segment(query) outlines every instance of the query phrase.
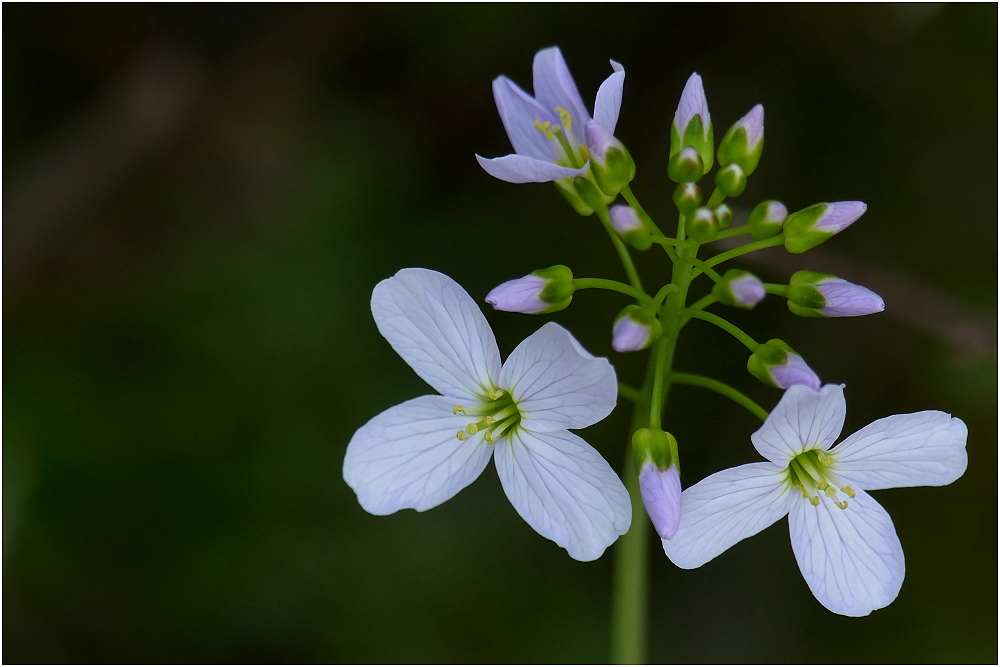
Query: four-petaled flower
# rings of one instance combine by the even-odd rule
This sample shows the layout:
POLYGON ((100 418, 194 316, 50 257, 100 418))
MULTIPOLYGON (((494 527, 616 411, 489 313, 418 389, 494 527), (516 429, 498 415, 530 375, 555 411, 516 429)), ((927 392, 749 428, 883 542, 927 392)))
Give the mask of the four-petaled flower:
POLYGON ((788 514, 791 542, 796 561, 812 593, 829 611, 848 616, 864 616, 893 602, 900 589, 905 572, 902 549, 889 515, 866 491, 897 487, 947 485, 959 478, 967 468, 966 427, 961 420, 939 411, 926 411, 878 419, 830 449, 843 428, 846 406, 841 385, 825 385, 819 392, 798 384, 788 389, 761 428, 751 436, 754 446, 769 462, 747 464, 715 473, 682 492, 681 524, 672 540, 663 540, 664 553, 680 568, 698 568, 738 542, 757 533, 788 514))
POLYGON ((454 280, 433 270, 410 268, 376 285, 370 305, 379 331, 413 370, 442 395, 427 395, 404 402, 377 415, 355 433, 348 446, 343 468, 344 478, 365 510, 381 516, 409 507, 422 512, 443 503, 478 478, 493 455, 503 489, 517 511, 535 531, 555 542, 577 560, 593 560, 630 527, 631 505, 627 491, 614 471, 595 449, 567 429, 583 428, 604 419, 615 407, 618 391, 614 369, 606 359, 593 357, 560 325, 548 322, 519 345, 502 365, 494 335, 477 304, 454 280))

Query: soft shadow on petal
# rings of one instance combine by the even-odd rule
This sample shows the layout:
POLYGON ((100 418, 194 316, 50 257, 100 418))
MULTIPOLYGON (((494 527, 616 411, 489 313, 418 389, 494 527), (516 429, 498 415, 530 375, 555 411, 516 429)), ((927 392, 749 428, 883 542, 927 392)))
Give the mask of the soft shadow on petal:
POLYGON ((465 441, 459 441, 456 435, 469 420, 468 416, 452 414, 455 400, 440 396, 422 396, 393 407, 374 417, 354 434, 348 446, 343 465, 343 475, 346 482, 357 494, 359 502, 366 511, 378 515, 390 514, 404 508, 424 511, 444 502, 477 479, 488 463, 492 450, 481 434, 465 441))
POLYGON ((681 493, 681 522, 672 540, 661 540, 665 553, 674 564, 685 569, 697 568, 713 559, 737 543, 763 530, 787 514, 793 496, 783 469, 772 463, 752 463, 724 470, 709 476, 681 493))
POLYGON ((565 167, 552 163, 525 156, 514 154, 501 157, 489 159, 476 155, 477 160, 482 168, 490 175, 506 182, 515 183, 551 182, 559 179, 585 175, 586 168, 580 169, 565 167))
POLYGON ((557 107, 563 107, 572 114, 572 127, 570 132, 578 144, 584 144, 584 125, 590 118, 587 108, 583 101, 562 55, 559 47, 551 47, 537 52, 533 62, 533 86, 536 100, 546 109, 553 110, 557 107))
POLYGON ((570 428, 583 428, 604 419, 615 407, 617 400, 617 382, 614 370, 607 359, 594 357, 585 351, 568 331, 556 323, 549 322, 519 344, 504 363, 500 376, 500 387, 509 391, 517 403, 523 428, 535 431, 552 431, 570 428))
POLYGON ((535 120, 557 124, 560 120, 553 112, 542 107, 538 102, 505 76, 499 76, 493 82, 493 91, 495 103, 507 134, 516 153, 550 162, 554 161, 559 154, 555 141, 542 134, 535 126, 535 120))
POLYGON ((761 428, 751 435, 753 446, 768 460, 784 465, 792 458, 806 450, 818 447, 826 451, 831 446, 842 431, 846 413, 846 404, 843 394, 843 385, 827 384, 819 392, 803 385, 794 385, 788 388, 761 428))
POLYGON ((848 500, 848 509, 842 510, 825 498, 815 507, 799 495, 789 514, 790 535, 794 554, 804 578, 817 600, 830 611, 847 616, 864 616, 891 603, 898 595, 905 573, 903 552, 890 516, 882 507, 862 490, 857 490, 856 497, 848 500))
POLYGON ((532 433, 520 428, 512 436, 503 438, 496 446, 495 462, 504 491, 520 516, 540 534, 566 549, 572 558, 582 561, 595 560, 621 535, 628 531, 631 521, 631 505, 628 493, 617 475, 597 451, 578 436, 567 431, 547 433, 532 433))
POLYGON ((611 65, 615 71, 601 85, 597 93, 594 110, 594 120, 598 123, 609 133, 613 135, 615 131, 619 116, 625 75, 624 68, 618 63, 612 60, 611 65))
POLYGON ((965 472, 968 462, 966 443, 968 431, 963 421, 940 411, 924 411, 915 413, 891 416, 877 420, 848 437, 830 452, 834 457, 832 470, 846 482, 867 490, 899 487, 948 485, 958 479, 965 472))
POLYGON ((477 401, 493 388, 501 368, 500 356, 493 332, 476 302, 450 277, 435 271, 419 268, 400 269, 392 278, 381 281, 372 292, 371 307, 378 329, 394 349, 419 376, 443 395, 477 401))

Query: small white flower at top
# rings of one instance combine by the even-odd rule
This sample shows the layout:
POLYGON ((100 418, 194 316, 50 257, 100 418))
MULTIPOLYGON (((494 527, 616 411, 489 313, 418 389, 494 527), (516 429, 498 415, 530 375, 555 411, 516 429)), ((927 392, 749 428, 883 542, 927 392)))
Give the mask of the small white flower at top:
POLYGON ((662 542, 666 554, 679 568, 698 568, 738 542, 757 533, 788 514, 792 549, 802 574, 816 599, 832 612, 848 616, 864 616, 893 602, 901 587, 905 569, 902 549, 890 516, 866 491, 897 487, 947 485, 959 478, 967 468, 966 424, 938 410, 891 416, 875 421, 830 449, 843 427, 846 411, 842 385, 825 385, 819 392, 798 384, 789 388, 763 425, 751 438, 754 446, 769 462, 747 464, 715 473, 682 492, 681 523, 672 540, 662 542))
POLYGON ((348 444, 342 475, 365 510, 381 516, 408 507, 422 512, 444 502, 477 479, 493 456, 503 489, 517 511, 531 527, 581 561, 595 560, 631 525, 631 506, 628 492, 612 468, 593 447, 567 429, 583 428, 604 419, 617 404, 617 384, 614 370, 606 359, 593 357, 561 326, 549 322, 517 346, 502 366, 495 337, 477 304, 454 280, 438 272, 411 267, 376 285, 370 305, 379 331, 413 370, 442 395, 420 396, 382 412, 359 429, 348 444))

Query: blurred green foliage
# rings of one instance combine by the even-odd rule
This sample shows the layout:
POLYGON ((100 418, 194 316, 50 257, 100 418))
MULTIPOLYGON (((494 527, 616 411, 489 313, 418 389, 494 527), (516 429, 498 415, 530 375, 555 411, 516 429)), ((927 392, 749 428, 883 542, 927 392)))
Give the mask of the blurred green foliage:
MULTIPOLYGON (((758 101, 767 108, 767 145, 741 206, 779 197, 793 210, 820 200, 862 199, 870 210, 858 224, 825 245, 855 260, 917 279, 995 317, 997 5, 466 5, 462 6, 6 5, 3 26, 5 213, 11 176, 80 117, 99 112, 117 76, 147 48, 170 48, 197 62, 205 87, 173 132, 84 198, 4 280, 3 564, 4 662, 602 662, 607 661, 611 550, 596 563, 580 564, 531 530, 506 502, 492 469, 455 499, 422 515, 367 516, 341 478, 342 455, 353 431, 383 409, 428 390, 378 335, 367 306, 372 286, 404 266, 425 266, 453 275, 478 300, 498 282, 561 262, 582 276, 621 278, 621 269, 596 220, 577 217, 548 185, 513 186, 487 177, 472 158, 509 152, 490 92, 490 79, 503 72, 529 87, 531 57, 538 48, 559 43, 588 101, 616 58, 628 71, 619 134, 639 165, 634 189, 656 220, 673 221, 666 167, 669 120, 686 77, 696 69, 704 78, 717 135, 758 101)), ((996 355, 966 355, 890 316, 824 321, 797 319, 777 299, 749 313, 726 313, 755 336, 788 340, 826 380, 847 383, 848 433, 883 415, 936 408, 968 422, 970 470, 950 487, 889 490, 875 494, 893 516, 907 557, 907 577, 896 603, 861 620, 832 616, 812 598, 796 567, 783 521, 696 571, 679 571, 651 546, 650 659, 656 662, 993 662, 997 661, 996 355)), ((755 418, 700 388, 675 387, 665 419, 680 443, 686 485, 720 468, 757 459, 749 441, 755 418)), ((723 378, 770 408, 779 396, 745 373, 745 350, 724 334, 694 321, 680 343, 678 367, 723 378)), ((586 292, 555 316, 594 353, 610 356, 624 381, 638 381, 646 354, 616 355, 610 349, 610 322, 623 304, 617 295, 586 292)), ((615 465, 623 459, 628 410, 582 433, 615 465)), ((547 319, 487 312, 504 354, 547 319)), ((638 259, 649 282, 669 275, 661 257, 650 251, 638 259)), ((13 246, 5 214, 5 254, 13 246)))

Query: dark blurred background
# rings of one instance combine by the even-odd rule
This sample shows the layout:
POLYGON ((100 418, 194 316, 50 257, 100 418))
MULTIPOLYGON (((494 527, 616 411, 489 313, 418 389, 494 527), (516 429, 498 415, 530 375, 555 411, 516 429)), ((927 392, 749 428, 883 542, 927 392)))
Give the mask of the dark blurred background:
MULTIPOLYGON (((490 91, 490 79, 504 72, 529 89, 533 52, 559 43, 588 104, 616 58, 628 71, 619 131, 639 165, 634 191, 662 226, 673 228, 666 160, 668 125, 686 77, 695 70, 704 77, 717 137, 756 102, 767 108, 767 148, 740 206, 778 197, 794 209, 819 201, 862 199, 870 210, 852 229, 804 256, 769 253, 742 264, 779 281, 801 268, 829 270, 883 293, 886 313, 866 318, 824 321, 796 319, 777 298, 748 313, 725 313, 759 339, 781 337, 803 354, 824 380, 847 383, 848 433, 884 415, 928 409, 948 410, 968 423, 970 470, 953 486, 876 492, 894 520, 907 557, 907 578, 895 603, 863 620, 833 616, 814 601, 796 567, 783 521, 696 571, 679 571, 651 544, 650 659, 657 662, 997 662, 996 5, 482 5, 476 6, 5 5, 3 9, 3 662, 606 662, 613 548, 595 563, 578 563, 527 527, 506 500, 491 466, 477 483, 434 511, 377 517, 364 514, 340 474, 345 447, 354 430, 379 411, 428 390, 377 333, 367 306, 372 287, 404 266, 446 271, 480 301, 494 284, 555 263, 569 264, 578 276, 624 278, 597 220, 577 217, 549 185, 511 185, 488 178, 472 158, 510 152, 490 91)), ((748 439, 759 422, 736 406, 698 388, 676 387, 666 421, 681 443, 686 485, 725 466, 759 460, 748 439)), ((721 377, 770 408, 780 396, 745 373, 746 349, 708 324, 693 322, 682 339, 678 367, 721 377)), ((593 352, 611 357, 622 380, 639 382, 645 356, 611 352, 609 324, 624 302, 616 295, 587 291, 556 316, 593 352)), ((582 434, 616 466, 623 458, 629 406, 582 434)), ((504 354, 547 319, 488 312, 504 354)), ((659 286, 669 270, 652 251, 638 259, 648 283, 659 286)))

